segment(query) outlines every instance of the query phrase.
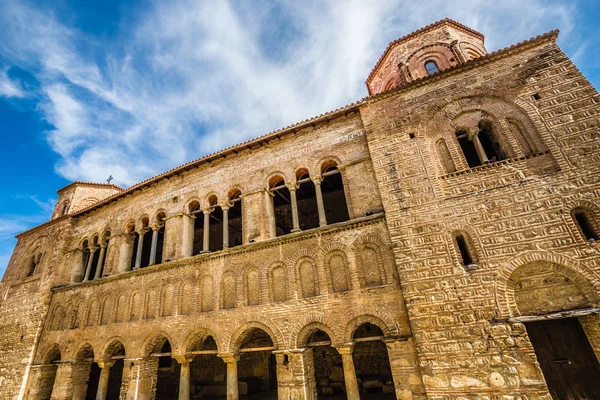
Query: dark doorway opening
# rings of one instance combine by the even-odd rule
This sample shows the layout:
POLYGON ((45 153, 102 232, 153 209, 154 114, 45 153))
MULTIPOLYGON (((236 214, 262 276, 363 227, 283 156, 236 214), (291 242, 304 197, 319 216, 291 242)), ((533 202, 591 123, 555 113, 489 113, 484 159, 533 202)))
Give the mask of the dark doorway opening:
POLYGON ((534 348, 539 363, 547 383, 552 398, 569 400, 584 399, 600 399, 600 365, 577 317, 553 320, 529 322, 525 324, 530 339, 534 348))
POLYGON ((377 326, 370 323, 364 323, 356 329, 353 338, 355 342, 353 356, 356 374, 359 384, 362 399, 366 399, 371 394, 377 394, 377 398, 382 399, 391 400, 396 399, 395 390, 393 382, 391 368, 386 344, 382 340, 384 337, 382 330, 377 326))
POLYGON ((217 356, 217 345, 212 335, 199 340, 192 348, 193 359, 190 365, 190 398, 213 399, 221 399, 226 396, 227 392, 226 382, 227 374, 227 368, 225 362, 217 356))
POLYGON ((319 227, 319 219, 315 186, 310 177, 307 171, 299 171, 297 179, 298 188, 297 191, 297 203, 299 219, 299 225, 301 230, 305 230, 319 227))
POLYGON ((238 377, 240 396, 248 395, 258 399, 274 398, 276 398, 277 386, 275 363, 272 352, 275 348, 272 340, 266 332, 258 328, 254 328, 247 332, 243 341, 240 347, 240 359, 238 363, 238 377))
POLYGON ((119 359, 114 362, 116 363, 110 368, 109 381, 107 391, 107 400, 118 400, 120 397, 121 386, 122 382, 122 378, 124 366, 124 359, 119 359))
POLYGON ((335 399, 341 398, 345 399, 345 385, 343 365, 341 356, 337 350, 331 346, 331 340, 328 334, 321 330, 317 330, 308 338, 307 347, 312 348, 316 389, 317 389, 317 399, 331 399, 333 395, 335 399))
POLYGON ((282 236, 291 233, 293 226, 291 201, 290 192, 282 178, 273 182, 270 186, 271 193, 273 194, 273 203, 275 223, 276 232, 276 236, 282 236))
POLYGON ((241 193, 236 190, 230 194, 230 203, 231 205, 228 211, 228 230, 229 236, 228 240, 229 244, 229 247, 233 247, 238 246, 242 244, 243 237, 242 232, 242 204, 241 193))
POLYGON ((169 341, 165 341, 161 349, 158 361, 157 381, 156 388, 156 400, 174 400, 178 399, 180 372, 180 365, 176 360, 171 357, 171 347, 169 341))
POLYGON ((342 222, 349 220, 349 216, 342 177, 341 173, 336 166, 326 168, 322 175, 323 180, 321 185, 327 223, 332 224, 342 222))
POLYGON ((101 371, 97 363, 93 362, 91 365, 89 377, 86 394, 86 400, 95 400, 98 388, 100 375, 101 371))

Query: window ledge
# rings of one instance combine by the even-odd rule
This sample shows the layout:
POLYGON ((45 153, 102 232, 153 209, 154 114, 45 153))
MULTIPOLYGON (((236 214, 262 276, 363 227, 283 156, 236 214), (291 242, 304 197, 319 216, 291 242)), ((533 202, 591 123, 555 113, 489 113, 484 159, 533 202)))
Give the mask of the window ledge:
POLYGON ((444 180, 453 177, 467 174, 474 173, 485 170, 494 169, 504 165, 510 164, 519 161, 539 157, 551 153, 548 149, 547 151, 537 153, 532 155, 513 158, 485 164, 480 166, 475 167, 464 170, 453 172, 439 177, 444 180))

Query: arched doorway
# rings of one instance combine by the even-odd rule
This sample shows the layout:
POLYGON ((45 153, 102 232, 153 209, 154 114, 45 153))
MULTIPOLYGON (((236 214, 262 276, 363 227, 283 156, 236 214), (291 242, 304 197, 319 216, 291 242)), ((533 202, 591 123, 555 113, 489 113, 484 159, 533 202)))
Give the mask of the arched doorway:
POLYGON ((156 400, 174 400, 178 399, 180 372, 180 365, 172 356, 172 351, 170 342, 165 338, 164 341, 160 347, 160 351, 157 353, 152 353, 151 356, 158 358, 157 369, 156 400))
POLYGON ((582 275, 569 268, 545 261, 538 261, 521 266, 513 271, 507 283, 509 296, 513 297, 511 303, 516 305, 515 314, 520 314, 520 318, 524 323, 548 387, 549 391, 553 398, 567 399, 600 398, 600 383, 597 378, 600 374, 600 365, 582 325, 588 319, 598 317, 585 312, 598 302, 594 289, 582 275))
POLYGON ((218 355, 217 345, 212 335, 200 337, 192 346, 191 349, 192 360, 190 364, 190 398, 197 397, 204 399, 221 399, 227 395, 227 389, 226 385, 227 375, 227 368, 225 363, 218 355))
POLYGON ((51 397, 55 381, 58 364, 61 360, 61 354, 58 345, 54 345, 47 353, 44 357, 42 363, 39 367, 32 370, 32 381, 35 382, 28 393, 27 397, 28 399, 37 400, 49 399, 51 397))
POLYGON ((107 356, 111 362, 115 362, 110 367, 107 390, 106 400, 117 400, 120 398, 124 365, 125 351, 124 346, 119 342, 115 342, 108 347, 107 356))
POLYGON ((94 351, 90 344, 84 344, 77 353, 73 365, 72 373, 73 389, 73 398, 76 398, 90 400, 95 400, 97 392, 100 375, 100 369, 98 365, 94 360, 94 351))
POLYGON ((369 323, 364 323, 357 328, 353 335, 354 348, 353 351, 353 358, 356 375, 359 385, 360 397, 364 400, 370 399, 395 400, 396 398, 391 369, 386 345, 383 341, 384 337, 383 331, 376 325, 369 323))
POLYGON ((262 400, 277 399, 276 359, 272 352, 276 348, 271 337, 264 330, 257 328, 252 328, 244 333, 239 348, 240 358, 237 364, 239 389, 240 398, 245 399, 262 400))
POLYGON ((344 373, 342 359, 338 351, 332 347, 330 336, 324 331, 317 329, 309 336, 306 346, 312 349, 317 399, 346 399, 344 373))

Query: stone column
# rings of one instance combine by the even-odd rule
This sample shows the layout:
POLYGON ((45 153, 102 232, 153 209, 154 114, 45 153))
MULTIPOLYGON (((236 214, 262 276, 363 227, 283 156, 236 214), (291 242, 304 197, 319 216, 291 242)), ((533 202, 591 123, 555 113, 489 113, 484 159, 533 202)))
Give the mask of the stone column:
POLYGON ((110 368, 114 365, 115 361, 101 361, 97 363, 101 370, 97 392, 96 396, 96 400, 106 400, 107 393, 109 381, 110 372, 110 368))
POLYGON ((204 218, 203 237, 203 245, 202 252, 205 253, 209 252, 209 240, 210 234, 209 236, 210 222, 210 214, 211 210, 210 209, 206 209, 204 210, 203 211, 204 218))
POLYGON ((292 212, 292 217, 293 227, 291 231, 294 232, 300 232, 299 223, 297 203, 296 192, 297 188, 295 184, 289 184, 285 185, 288 187, 290 195, 291 206, 292 212))
POLYGON ((308 400, 316 400, 316 387, 314 373, 313 350, 309 348, 280 351, 274 351, 276 358, 276 373, 277 379, 278 399, 285 400, 293 400, 297 399, 308 400))
POLYGON ((229 230, 228 215, 229 205, 222 205, 221 207, 223 214, 223 249, 227 249, 229 246, 229 230))
POLYGON ((129 234, 125 233, 120 236, 119 240, 121 243, 119 247, 118 268, 118 272, 122 273, 130 270, 133 250, 133 237, 129 234))
POLYGON ((126 400, 148 400, 155 397, 153 382, 156 382, 156 379, 158 367, 158 357, 148 357, 134 360, 129 360, 131 365, 129 373, 129 379, 126 400))
POLYGON ((151 266, 155 264, 156 260, 157 244, 158 240, 158 230, 161 228, 157 225, 153 225, 151 228, 152 230, 152 234, 151 249, 150 253, 149 266, 151 266))
POLYGON ((98 261, 95 273, 95 275, 94 279, 98 279, 101 277, 102 273, 102 268, 105 256, 106 250, 106 244, 101 244, 100 247, 100 252, 98 261))
POLYGON ((174 356, 180 365, 180 370, 179 393, 179 400, 190 400, 190 364, 192 360, 192 357, 180 356, 174 356))
POLYGON ((396 396, 397 400, 411 400, 419 395, 424 395, 425 393, 419 368, 416 349, 413 341, 411 337, 402 339, 388 339, 384 340, 387 350, 396 396))
POLYGON ((85 272, 84 268, 86 267, 83 263, 83 253, 81 249, 77 248, 71 253, 74 258, 74 265, 72 274, 71 279, 71 283, 77 283, 82 281, 84 276, 85 272))
POLYGON ((88 281, 90 277, 91 272, 91 268, 93 261, 95 252, 97 249, 97 247, 90 247, 90 252, 86 268, 85 276, 84 277, 84 281, 88 281))
POLYGON ((478 135, 474 134, 471 139, 473 143, 481 163, 484 164, 488 162, 489 161, 486 154, 484 149, 478 137, 478 135))
POLYGON ((75 393, 74 382, 75 378, 73 375, 75 371, 73 363, 69 362, 59 362, 57 365, 56 374, 51 393, 52 393, 51 400, 70 400, 76 398, 85 398, 85 392, 82 397, 74 397, 75 393))
POLYGON ((135 262, 134 269, 139 269, 141 266, 142 251, 143 249, 144 236, 147 231, 145 230, 141 230, 137 233, 139 234, 138 240, 138 244, 135 262))
POLYGON ((319 222, 319 226, 326 226, 327 224, 326 216, 323 199, 321 187, 322 178, 319 176, 312 179, 315 187, 316 196, 319 222))
POLYGON ((272 238, 276 237, 276 224, 274 211, 273 196, 272 192, 269 190, 265 190, 265 202, 267 214, 268 227, 269 237, 272 238))
POLYGON ((353 345, 348 345, 344 346, 340 346, 336 347, 342 358, 343 367, 346 390, 347 400, 360 400, 360 395, 355 370, 353 358, 353 345))
POLYGON ((193 256, 194 228, 196 216, 188 214, 183 214, 183 231, 182 246, 181 253, 183 258, 193 256))
POLYGON ((234 354, 228 353, 219 355, 227 365, 227 400, 238 400, 238 378, 237 363, 239 360, 239 354, 234 354))

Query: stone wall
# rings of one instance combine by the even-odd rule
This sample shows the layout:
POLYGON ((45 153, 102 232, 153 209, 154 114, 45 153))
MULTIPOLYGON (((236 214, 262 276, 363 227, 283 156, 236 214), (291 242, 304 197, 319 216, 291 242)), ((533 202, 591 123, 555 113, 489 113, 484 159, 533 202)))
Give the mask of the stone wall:
MULTIPOLYGON (((595 245, 583 240, 569 212, 579 204, 585 204, 597 219, 598 183, 598 103, 600 99, 596 91, 555 44, 551 34, 535 43, 466 68, 440 74, 427 81, 369 101, 361 111, 394 248, 428 397, 436 398, 492 396, 501 393, 507 395, 549 396, 523 324, 507 322, 508 318, 521 315, 520 311, 543 313, 549 310, 547 297, 523 293, 526 286, 529 291, 538 290, 540 282, 520 281, 513 273, 523 266, 536 264, 540 274, 553 274, 556 285, 543 290, 553 295, 552 301, 568 307, 592 307, 598 305, 598 255, 595 245), (530 158, 513 158, 471 169, 464 162, 451 127, 445 122, 475 113, 501 118, 524 115, 531 134, 542 140, 547 152, 530 158), (452 233, 458 230, 469 232, 478 264, 466 269, 453 243, 452 233), (443 156, 450 156, 458 167, 456 173, 448 175, 441 165, 443 156), (450 155, 437 152, 435 142, 440 136, 448 140, 450 155)), ((510 151, 519 151, 519 144, 506 143, 510 151)))

